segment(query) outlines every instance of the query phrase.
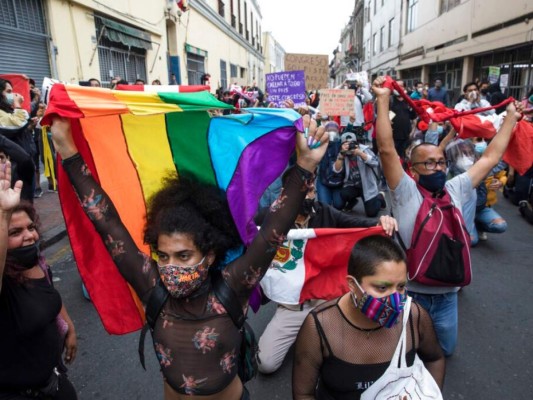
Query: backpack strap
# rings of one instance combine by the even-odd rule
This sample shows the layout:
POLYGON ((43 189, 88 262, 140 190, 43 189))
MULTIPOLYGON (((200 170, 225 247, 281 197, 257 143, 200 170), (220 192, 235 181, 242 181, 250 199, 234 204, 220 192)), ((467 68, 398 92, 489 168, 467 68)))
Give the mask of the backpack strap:
POLYGON ((239 330, 243 327, 246 318, 243 311, 242 306, 236 294, 232 288, 230 288, 220 271, 214 271, 212 281, 214 293, 217 298, 222 304, 235 325, 239 330))
POLYGON ((162 309, 168 298, 169 293, 159 277, 156 284, 152 290, 145 309, 146 322, 141 331, 138 349, 139 356, 142 367, 146 370, 145 364, 144 349, 145 337, 148 330, 153 331, 156 322, 162 309))

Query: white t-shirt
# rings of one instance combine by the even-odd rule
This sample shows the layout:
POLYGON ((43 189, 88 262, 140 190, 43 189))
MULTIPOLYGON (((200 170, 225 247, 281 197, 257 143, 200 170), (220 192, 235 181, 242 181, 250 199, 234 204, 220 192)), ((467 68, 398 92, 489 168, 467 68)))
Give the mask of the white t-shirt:
MULTIPOLYGON (((392 209, 394 217, 398 220, 399 233, 406 247, 410 248, 416 218, 420 207, 423 201, 423 197, 420 193, 414 180, 404 172, 404 174, 397 187, 391 191, 392 209)), ((472 181, 466 172, 447 181, 445 187, 457 209, 462 213, 462 205, 468 201, 472 196, 472 181)), ((444 287, 428 286, 413 282, 409 282, 408 289, 414 292, 430 294, 439 294, 458 291, 458 288, 450 287, 444 287)))

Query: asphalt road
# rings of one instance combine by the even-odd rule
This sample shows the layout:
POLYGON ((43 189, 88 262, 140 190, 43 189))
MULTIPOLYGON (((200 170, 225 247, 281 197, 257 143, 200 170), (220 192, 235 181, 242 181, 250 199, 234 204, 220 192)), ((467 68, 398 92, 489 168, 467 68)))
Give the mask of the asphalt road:
MULTIPOLYGON (((489 233, 489 240, 481 243, 472 251, 474 271, 473 283, 459 293, 459 343, 455 354, 448 360, 444 399, 514 399, 533 400, 533 259, 533 227, 520 217, 517 209, 503 199, 496 207, 509 224, 508 232, 498 235, 489 233)), ((47 250, 48 261, 53 265, 56 284, 77 328, 79 350, 77 359, 69 371, 71 379, 77 389, 80 400, 99 399, 163 399, 162 381, 156 359, 148 337, 146 344, 147 372, 141 368, 137 351, 139 332, 123 336, 111 336, 106 333, 91 303, 82 298, 81 282, 71 255, 67 238, 47 250)), ((254 399, 291 399, 292 354, 277 373, 269 376, 260 376, 247 385, 254 399)), ((274 310, 271 304, 249 319, 258 336, 262 332, 274 310)))

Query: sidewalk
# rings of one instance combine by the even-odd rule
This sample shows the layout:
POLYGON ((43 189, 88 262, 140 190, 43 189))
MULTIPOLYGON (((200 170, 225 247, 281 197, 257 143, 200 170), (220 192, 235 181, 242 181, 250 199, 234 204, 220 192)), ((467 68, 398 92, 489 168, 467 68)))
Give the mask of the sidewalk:
POLYGON ((53 245, 66 236, 66 230, 64 221, 57 192, 50 192, 45 189, 47 185, 43 185, 43 193, 42 197, 34 199, 34 205, 37 211, 40 220, 41 240, 43 248, 53 245))

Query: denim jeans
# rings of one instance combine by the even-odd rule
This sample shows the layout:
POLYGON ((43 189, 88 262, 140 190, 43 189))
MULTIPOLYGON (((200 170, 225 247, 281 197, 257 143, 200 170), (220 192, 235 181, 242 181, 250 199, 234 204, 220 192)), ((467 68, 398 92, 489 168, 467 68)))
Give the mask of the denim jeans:
POLYGON ((505 221, 499 223, 495 223, 491 221, 502 218, 492 207, 486 207, 479 211, 476 212, 475 220, 475 224, 477 229, 474 229, 472 237, 472 245, 477 244, 478 240, 478 234, 477 230, 484 232, 495 233, 504 233, 507 229, 507 222, 505 221))
POLYGON ((326 204, 331 205, 333 204, 333 197, 332 193, 335 189, 328 187, 324 185, 320 182, 320 179, 316 179, 316 188, 318 201, 319 201, 326 204))
POLYGON ((457 343, 458 329, 458 301, 457 292, 453 292, 442 294, 438 294, 434 295, 409 292, 409 295, 430 314, 438 340, 445 356, 451 356, 455 349, 457 343))

